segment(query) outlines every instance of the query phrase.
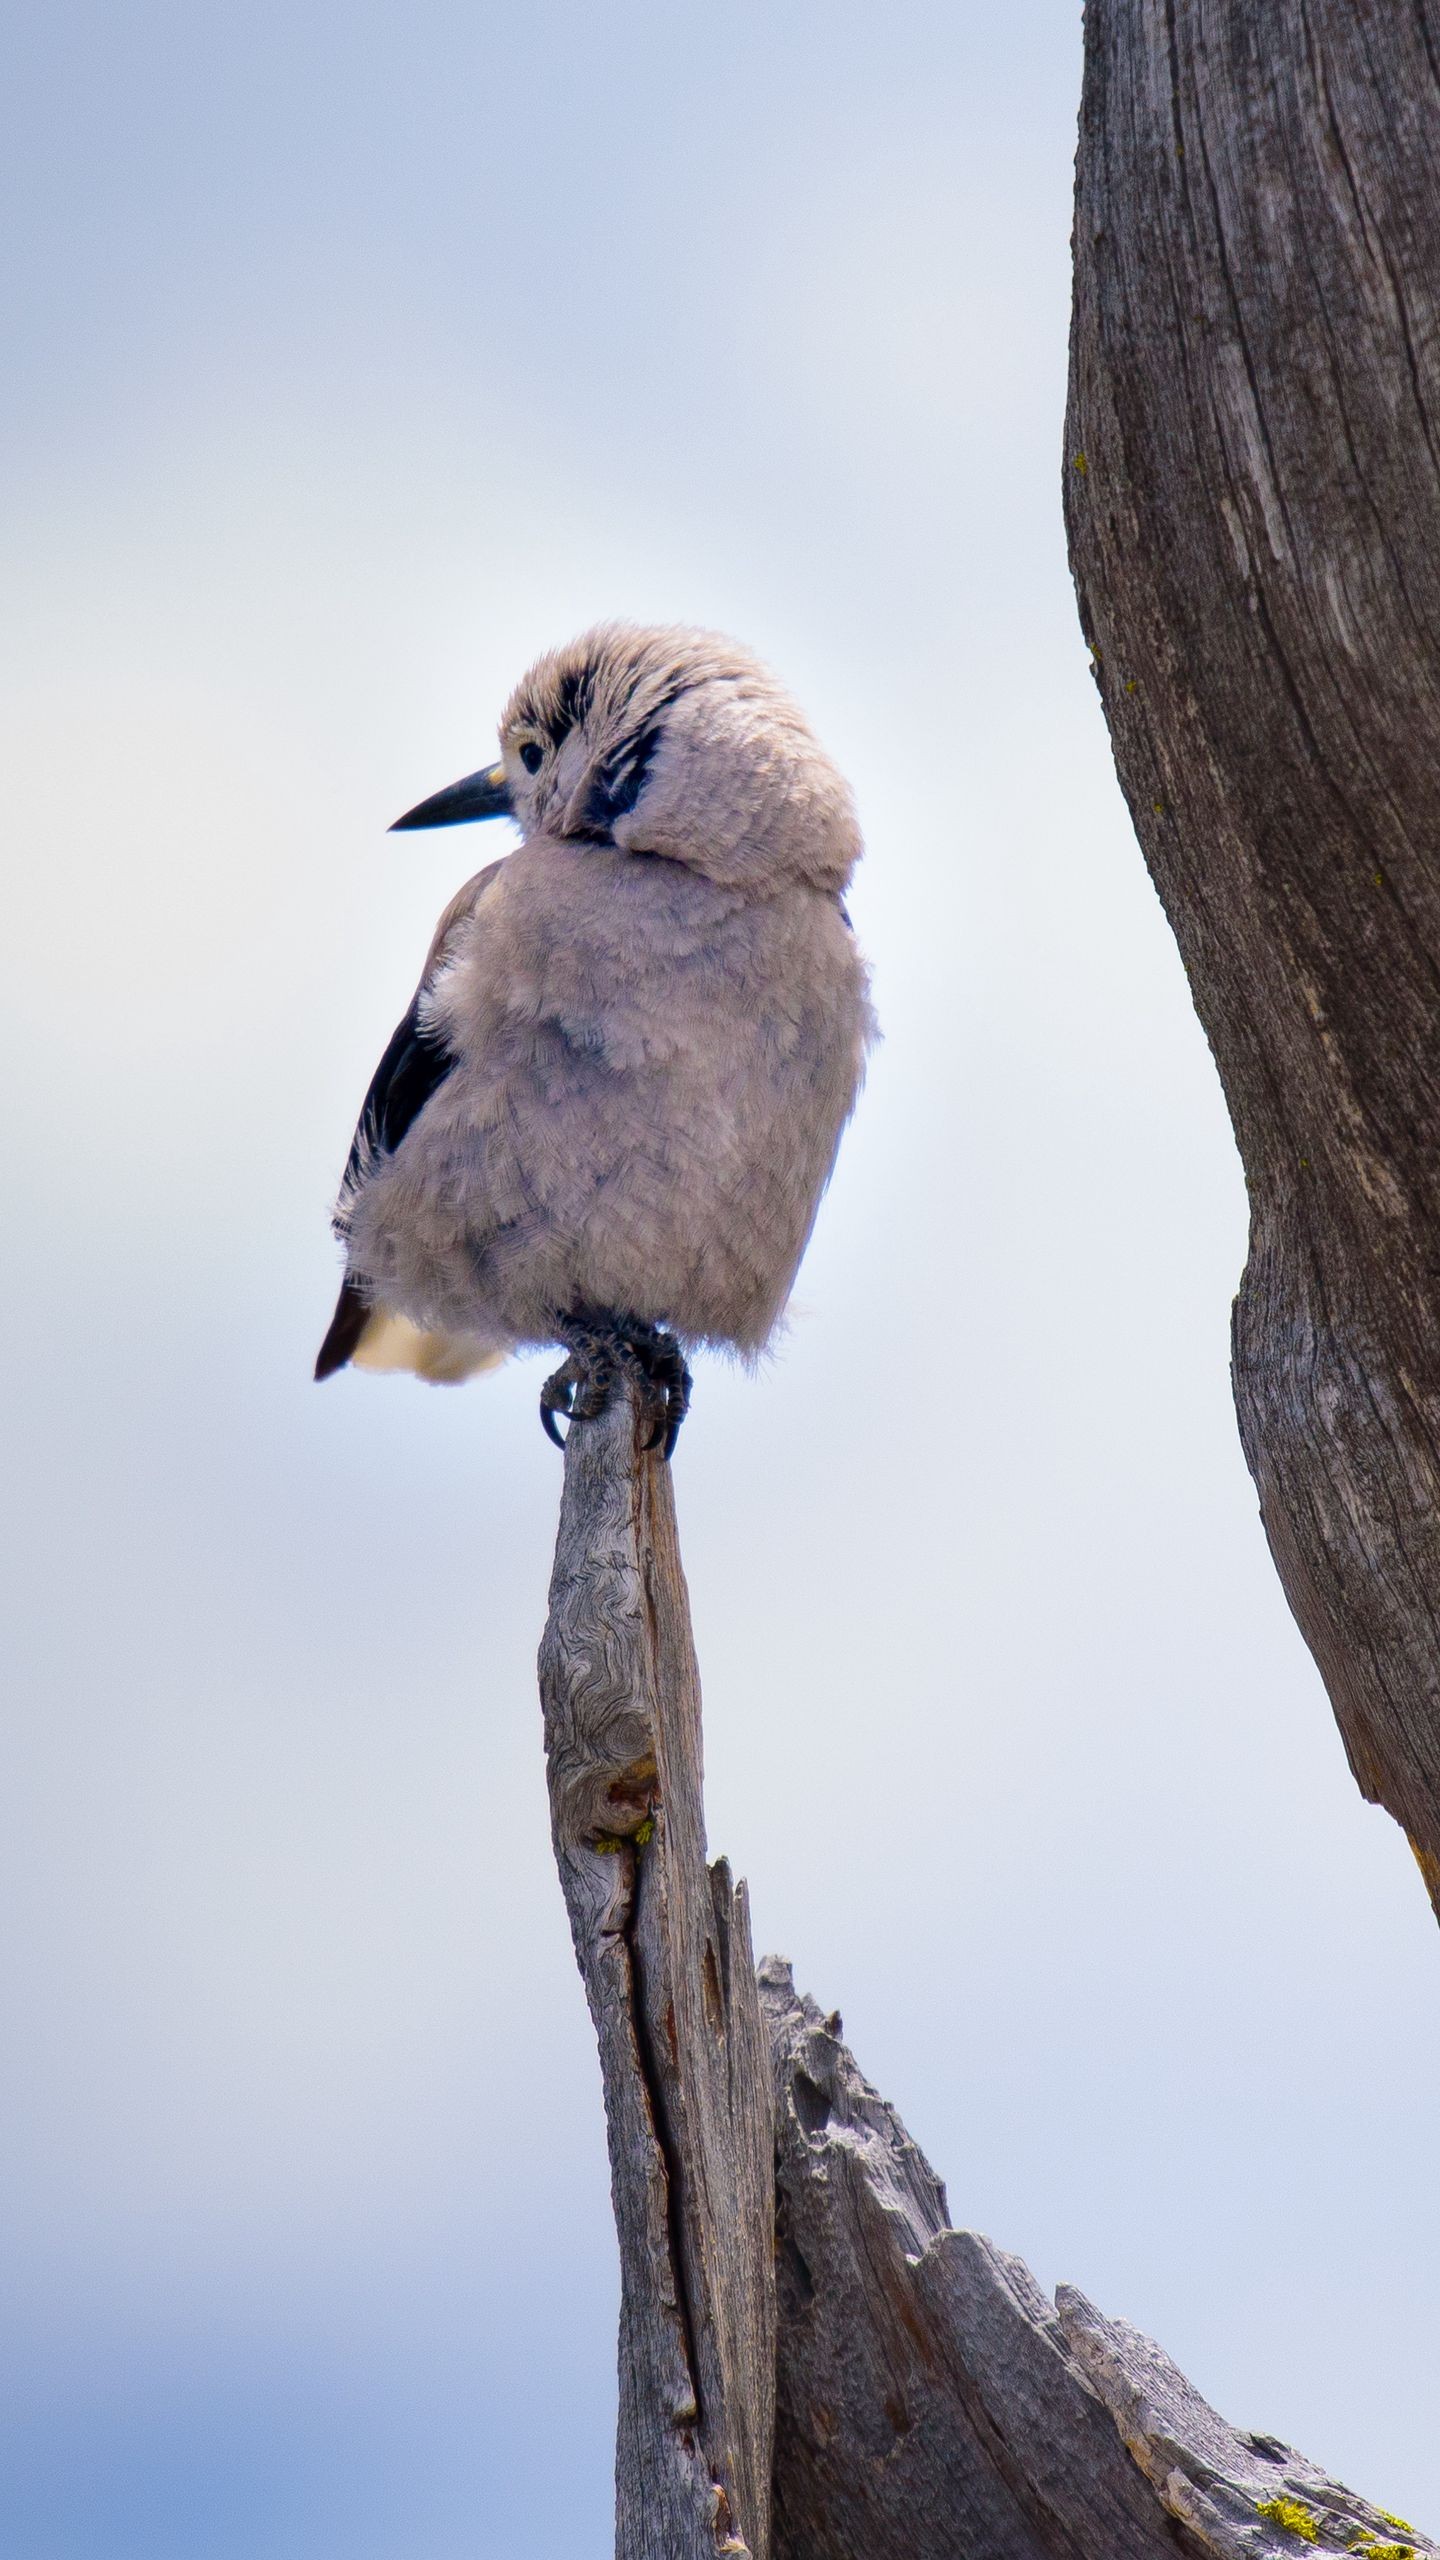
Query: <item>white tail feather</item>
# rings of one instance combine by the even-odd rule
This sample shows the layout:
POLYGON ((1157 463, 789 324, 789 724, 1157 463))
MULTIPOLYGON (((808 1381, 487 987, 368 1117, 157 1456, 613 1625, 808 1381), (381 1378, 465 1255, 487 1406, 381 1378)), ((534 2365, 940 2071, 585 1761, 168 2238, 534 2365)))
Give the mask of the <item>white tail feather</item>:
POLYGON ((473 1336, 422 1329, 403 1316, 378 1305, 371 1313, 350 1360, 356 1368, 378 1373, 411 1373, 431 1383, 458 1383, 502 1365, 506 1354, 478 1342, 473 1336))

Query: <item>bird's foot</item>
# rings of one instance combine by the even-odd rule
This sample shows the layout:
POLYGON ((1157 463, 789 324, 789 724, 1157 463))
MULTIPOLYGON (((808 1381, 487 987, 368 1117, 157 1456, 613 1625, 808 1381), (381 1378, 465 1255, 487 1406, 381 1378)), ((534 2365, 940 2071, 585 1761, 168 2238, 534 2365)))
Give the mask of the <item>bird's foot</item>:
POLYGON ((663 1325, 625 1320, 622 1333, 627 1347, 641 1371, 647 1390, 647 1408, 653 1408, 652 1430, 645 1444, 648 1449, 659 1449, 667 1461, 671 1457, 690 1403, 693 1381, 677 1338, 663 1325))
POLYGON ((558 1426, 558 1416, 570 1422, 595 1420, 607 1407, 627 1351, 617 1339, 613 1344, 587 1327, 583 1336, 576 1327, 564 1336, 571 1346, 566 1361, 546 1379, 541 1389, 540 1408, 543 1428, 557 1447, 564 1448, 565 1438, 558 1426))
POLYGON ((664 1326, 634 1318, 573 1315, 561 1319, 556 1329, 569 1357, 543 1384, 540 1400, 542 1425, 555 1445, 564 1447, 559 1416, 572 1423, 593 1420, 605 1411, 619 1379, 627 1373, 639 1383, 642 1420, 649 1425, 643 1446, 670 1459, 690 1400, 692 1381, 678 1341, 664 1326))

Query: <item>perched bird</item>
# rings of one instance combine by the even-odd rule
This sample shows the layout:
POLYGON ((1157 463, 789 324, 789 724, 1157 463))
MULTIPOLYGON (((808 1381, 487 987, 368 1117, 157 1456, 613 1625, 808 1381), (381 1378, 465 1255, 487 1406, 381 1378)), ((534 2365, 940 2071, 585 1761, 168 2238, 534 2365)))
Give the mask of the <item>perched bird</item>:
POLYGON ((385 1051, 360 1115, 333 1223, 346 1248, 346 1278, 315 1369, 321 1379, 348 1363, 458 1381, 527 1346, 559 1345, 569 1356, 542 1391, 542 1420, 558 1443, 557 1414, 593 1418, 625 1369, 645 1380, 655 1444, 671 1450, 691 1389, 685 1353, 701 1343, 755 1355, 771 1335, 791 1289, 875 1033, 865 975, 842 899, 861 845, 849 789, 778 682, 743 648, 707 632, 608 625, 540 659, 516 689, 500 722, 500 762, 438 793, 394 823, 409 830, 509 815, 522 841, 460 888, 440 920, 415 998, 385 1051))

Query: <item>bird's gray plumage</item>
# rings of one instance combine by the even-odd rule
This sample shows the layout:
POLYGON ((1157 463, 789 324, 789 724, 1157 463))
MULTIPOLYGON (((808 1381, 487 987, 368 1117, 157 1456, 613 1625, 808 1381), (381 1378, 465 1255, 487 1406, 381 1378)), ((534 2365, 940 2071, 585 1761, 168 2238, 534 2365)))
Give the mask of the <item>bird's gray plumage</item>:
POLYGON ((343 1364, 408 1367, 435 1378, 466 1375, 519 1347, 561 1341, 576 1309, 672 1328, 683 1342, 758 1352, 783 1311, 874 1036, 864 970, 841 900, 861 846, 849 790, 780 686, 745 650, 705 632, 606 626, 539 660, 501 718, 501 765, 423 803, 409 823, 445 824, 509 804, 523 840, 459 891, 440 922, 413 1006, 392 1041, 361 1118, 335 1221, 347 1251, 346 1283, 317 1374, 343 1364))

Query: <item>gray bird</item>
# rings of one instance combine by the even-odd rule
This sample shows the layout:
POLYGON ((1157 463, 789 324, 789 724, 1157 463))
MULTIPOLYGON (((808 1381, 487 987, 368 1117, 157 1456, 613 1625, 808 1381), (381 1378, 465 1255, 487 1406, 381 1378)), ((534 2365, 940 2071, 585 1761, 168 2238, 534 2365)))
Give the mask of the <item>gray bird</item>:
POLYGON ((416 830, 505 814, 519 824, 520 846, 462 886, 442 916, 413 1002, 386 1049, 361 1111, 333 1223, 346 1248, 346 1278, 315 1369, 408 1369, 432 1381, 459 1381, 527 1346, 559 1345, 569 1356, 541 1393, 545 1429, 594 1416, 624 1370, 643 1378, 655 1444, 670 1452, 690 1396, 686 1352, 703 1343, 754 1356, 771 1336, 790 1292, 875 1033, 864 970, 842 899, 861 846, 850 791, 783 689, 745 649, 707 632, 607 625, 538 660, 501 718, 501 761, 433 796, 395 823, 416 830))

